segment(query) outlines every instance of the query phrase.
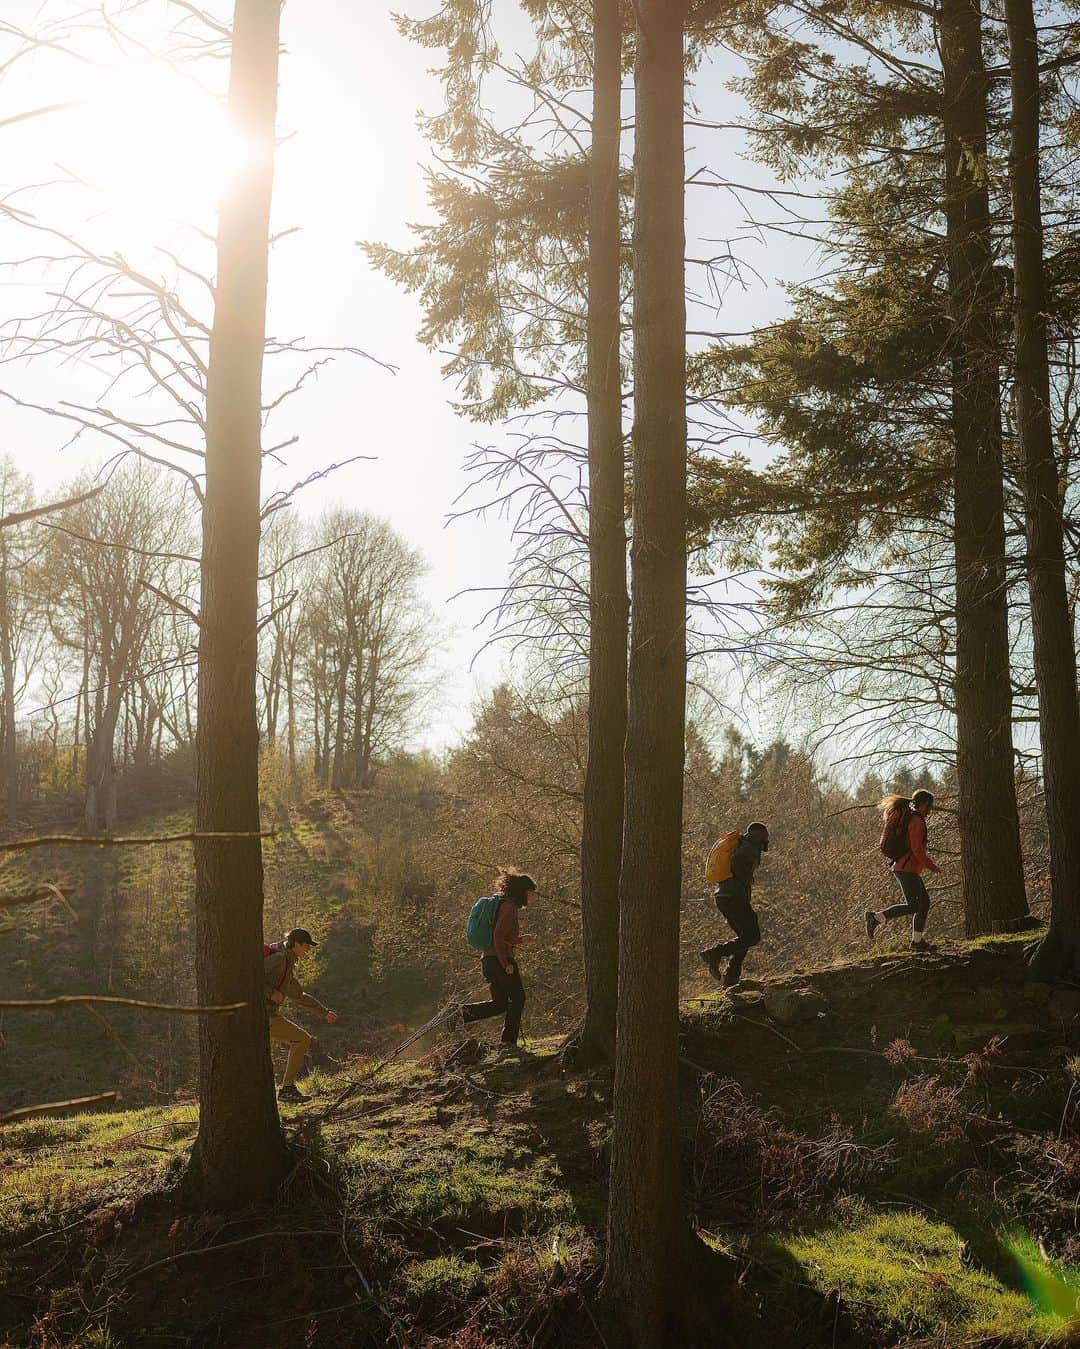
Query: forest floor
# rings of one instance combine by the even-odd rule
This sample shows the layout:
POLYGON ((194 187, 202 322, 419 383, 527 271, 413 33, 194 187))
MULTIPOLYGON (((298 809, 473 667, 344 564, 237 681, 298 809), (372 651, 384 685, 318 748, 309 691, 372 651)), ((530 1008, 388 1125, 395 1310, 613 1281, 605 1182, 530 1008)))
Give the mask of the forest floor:
MULTIPOLYGON (((598 1298, 611 1104, 611 1075, 564 1066, 554 1041, 532 1043, 522 1059, 500 1057, 493 1045, 445 1033, 423 1059, 399 1065, 353 1064, 349 1074, 309 1079, 317 1099, 285 1114, 294 1165, 272 1208, 226 1219, 184 1210, 174 1188, 197 1123, 192 1104, 32 1121, 0 1129, 0 1343, 21 1346, 389 1346, 501 1349, 613 1344, 598 1298), (335 1095, 351 1082, 352 1095, 328 1112, 335 1095)), ((1030 1346, 1074 1343, 1080 1266, 1080 991, 1029 982, 1020 940, 945 945, 927 957, 886 949, 867 960, 743 985, 683 1004, 682 1063, 686 1203, 696 1229, 738 1270, 740 1302, 759 1342, 779 1346, 1030 1346)), ((720 1321, 713 1344, 735 1343, 720 1321)))

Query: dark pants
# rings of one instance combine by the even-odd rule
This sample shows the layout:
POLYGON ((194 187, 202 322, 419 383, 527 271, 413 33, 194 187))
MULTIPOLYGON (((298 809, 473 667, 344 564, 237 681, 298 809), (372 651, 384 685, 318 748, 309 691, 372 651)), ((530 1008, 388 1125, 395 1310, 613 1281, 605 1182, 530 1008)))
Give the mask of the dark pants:
POLYGON ((882 919, 889 919, 909 914, 913 916, 913 936, 921 936, 926 924, 930 902, 930 896, 920 875, 912 872, 892 871, 893 876, 900 888, 904 897, 904 902, 886 907, 881 912, 882 919))
POLYGON ((525 993, 517 962, 513 961, 513 972, 508 974, 496 956, 485 954, 482 959, 482 973, 490 988, 491 996, 489 1001, 464 1005, 462 1009, 463 1019, 466 1023, 506 1013, 501 1040, 505 1044, 516 1044, 518 1039, 521 1017, 525 1002, 525 993))
POLYGON ((729 957, 727 973, 733 977, 739 975, 747 950, 760 943, 761 937, 758 919, 748 899, 716 895, 715 900, 718 909, 736 935, 734 939, 708 949, 701 954, 707 959, 729 957))

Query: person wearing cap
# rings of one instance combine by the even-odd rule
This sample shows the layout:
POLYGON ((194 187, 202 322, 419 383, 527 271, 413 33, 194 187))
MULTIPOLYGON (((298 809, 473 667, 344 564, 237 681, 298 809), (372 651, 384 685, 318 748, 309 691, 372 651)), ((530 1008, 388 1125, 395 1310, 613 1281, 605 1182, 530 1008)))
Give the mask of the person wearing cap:
POLYGON ((749 824, 731 856, 731 876, 716 887, 714 897, 718 909, 735 933, 734 939, 704 950, 700 954, 712 973, 725 987, 731 987, 739 981, 743 962, 749 949, 760 943, 761 937, 758 917, 750 902, 754 875, 760 863, 762 854, 769 848, 769 831, 763 823, 755 821, 749 824), (721 973, 719 961, 726 956, 728 963, 725 971, 721 973))
POLYGON ((327 1024, 335 1024, 338 1016, 311 995, 305 992, 296 979, 294 971, 297 961, 306 957, 317 944, 310 932, 302 928, 294 928, 286 934, 283 941, 272 945, 264 957, 264 978, 271 1047, 275 1043, 284 1043, 289 1047, 288 1059, 278 1095, 279 1101, 301 1103, 311 1099, 299 1091, 295 1084, 312 1041, 312 1035, 281 1015, 280 1007, 286 999, 321 1012, 327 1024))

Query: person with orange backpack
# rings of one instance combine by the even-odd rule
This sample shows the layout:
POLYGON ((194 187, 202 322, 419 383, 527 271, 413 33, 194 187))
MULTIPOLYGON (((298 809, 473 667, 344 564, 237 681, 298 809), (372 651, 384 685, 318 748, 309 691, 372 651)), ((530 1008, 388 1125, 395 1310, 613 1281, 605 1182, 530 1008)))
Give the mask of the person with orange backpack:
POLYGON ((713 977, 728 989, 739 982, 744 959, 749 949, 761 942, 759 919, 750 902, 754 875, 761 862, 761 855, 769 849, 769 831, 762 822, 749 823, 743 835, 735 832, 722 836, 710 851, 706 866, 706 883, 715 884, 714 898, 717 908, 735 933, 734 939, 699 952, 713 977), (720 961, 725 956, 729 962, 721 974, 720 961))
POLYGON ((289 1048, 288 1058, 278 1095, 280 1101, 297 1104, 306 1102, 311 1098, 299 1091, 296 1082, 313 1039, 310 1034, 280 1014, 280 1007, 286 998, 303 1006, 319 1011, 327 1023, 333 1025, 338 1016, 301 987, 294 974, 295 963, 308 955, 318 944, 307 929, 295 928, 287 933, 281 942, 263 945, 264 979, 270 1043, 285 1043, 289 1048))
POLYGON ((930 790, 918 789, 910 799, 898 794, 887 795, 880 803, 884 823, 878 848, 890 864, 890 870, 903 895, 903 902, 888 906, 880 911, 865 911, 866 934, 872 941, 878 926, 892 918, 910 914, 912 918, 911 950, 924 954, 931 949, 925 939, 926 924, 931 901, 921 874, 925 869, 940 875, 940 869, 927 852, 927 817, 933 808, 934 798, 930 790))

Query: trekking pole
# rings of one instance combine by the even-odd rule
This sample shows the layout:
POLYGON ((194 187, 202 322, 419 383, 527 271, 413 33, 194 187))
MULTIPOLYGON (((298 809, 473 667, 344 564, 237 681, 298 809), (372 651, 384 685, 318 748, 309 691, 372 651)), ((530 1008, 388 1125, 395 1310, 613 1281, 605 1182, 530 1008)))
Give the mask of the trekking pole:
POLYGON ((449 1003, 427 1022, 412 1032, 388 1054, 370 1063, 361 1075, 346 1085, 337 1096, 319 1115, 308 1117, 305 1123, 325 1121, 384 1068, 390 1065, 404 1052, 427 1034, 439 1028, 450 1020, 461 1007, 460 999, 449 1003))

